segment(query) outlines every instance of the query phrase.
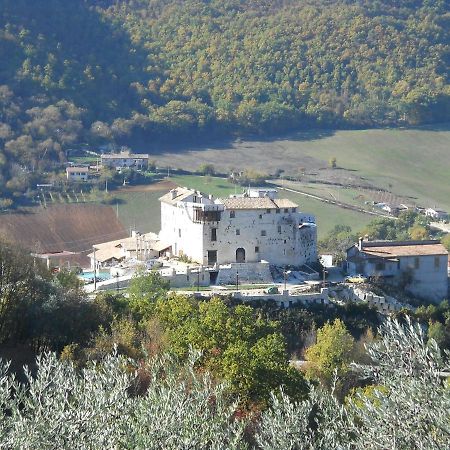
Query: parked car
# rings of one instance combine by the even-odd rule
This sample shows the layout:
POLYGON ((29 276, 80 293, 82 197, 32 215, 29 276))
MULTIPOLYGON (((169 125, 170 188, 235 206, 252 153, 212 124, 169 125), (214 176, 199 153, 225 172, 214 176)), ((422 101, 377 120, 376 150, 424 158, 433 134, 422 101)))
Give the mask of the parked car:
POLYGON ((157 259, 150 259, 145 262, 147 270, 150 270, 159 268, 163 266, 163 263, 157 259))
POLYGON ((277 286, 273 286, 269 287, 266 291, 267 294, 278 294, 279 292, 279 290, 277 286))

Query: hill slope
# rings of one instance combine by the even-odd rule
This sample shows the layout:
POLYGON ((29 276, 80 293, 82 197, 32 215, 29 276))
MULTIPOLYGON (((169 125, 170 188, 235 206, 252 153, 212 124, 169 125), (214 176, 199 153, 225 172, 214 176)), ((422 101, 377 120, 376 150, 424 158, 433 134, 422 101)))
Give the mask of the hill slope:
POLYGON ((83 141, 121 143, 183 141, 234 133, 272 134, 288 130, 322 126, 369 126, 424 123, 450 120, 449 51, 450 14, 448 1, 444 0, 332 0, 210 0, 135 0, 123 1, 3 0, 0 5, 0 151, 0 195, 8 197, 23 192, 64 160, 70 147, 83 141))

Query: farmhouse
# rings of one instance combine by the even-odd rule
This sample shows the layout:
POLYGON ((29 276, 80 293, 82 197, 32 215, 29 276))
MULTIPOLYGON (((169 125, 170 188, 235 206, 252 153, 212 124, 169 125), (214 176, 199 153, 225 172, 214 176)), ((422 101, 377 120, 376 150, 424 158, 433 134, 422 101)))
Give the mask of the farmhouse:
POLYGON ((382 277, 385 282, 405 287, 405 290, 418 297, 432 301, 440 301, 447 296, 448 286, 448 276, 447 269, 448 253, 444 246, 438 241, 433 240, 417 241, 365 241, 361 238, 358 243, 347 250, 347 271, 351 274, 361 274, 367 277, 382 277))
POLYGON ((66 170, 66 176, 67 180, 72 181, 88 181, 89 177, 89 171, 88 167, 67 167, 66 170))
POLYGON ((129 152, 123 152, 115 154, 105 154, 101 155, 101 163, 103 167, 108 167, 117 169, 122 168, 147 169, 148 165, 149 155, 147 154, 133 154, 129 152))
POLYGON ((314 216, 300 212, 297 204, 287 199, 278 199, 276 189, 251 189, 245 194, 222 199, 217 199, 194 190, 182 188, 172 190, 161 198, 161 226, 160 239, 171 244, 174 256, 184 256, 200 264, 207 266, 215 266, 236 263, 259 263, 263 261, 273 265, 286 266, 299 266, 317 261, 316 234, 316 226, 314 216))

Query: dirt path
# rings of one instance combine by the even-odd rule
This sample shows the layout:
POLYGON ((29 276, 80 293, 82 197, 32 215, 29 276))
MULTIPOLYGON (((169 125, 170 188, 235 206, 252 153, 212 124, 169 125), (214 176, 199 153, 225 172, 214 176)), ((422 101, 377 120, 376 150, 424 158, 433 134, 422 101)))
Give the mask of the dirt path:
POLYGON ((315 195, 298 190, 290 188, 283 187, 275 183, 271 183, 270 181, 266 180, 267 183, 276 186, 278 189, 300 194, 301 195, 315 199, 325 203, 332 204, 344 209, 347 209, 374 216, 385 218, 394 219, 398 218, 391 216, 383 214, 378 212, 365 210, 365 209, 352 205, 334 200, 331 200, 327 198, 315 195))

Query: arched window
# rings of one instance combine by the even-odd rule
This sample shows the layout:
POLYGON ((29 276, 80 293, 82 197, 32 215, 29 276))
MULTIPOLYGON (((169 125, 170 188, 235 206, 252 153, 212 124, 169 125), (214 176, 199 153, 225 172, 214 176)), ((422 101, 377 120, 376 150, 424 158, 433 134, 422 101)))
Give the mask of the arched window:
POLYGON ((236 251, 236 262, 239 263, 244 263, 245 261, 245 249, 243 248, 238 248, 236 251))

